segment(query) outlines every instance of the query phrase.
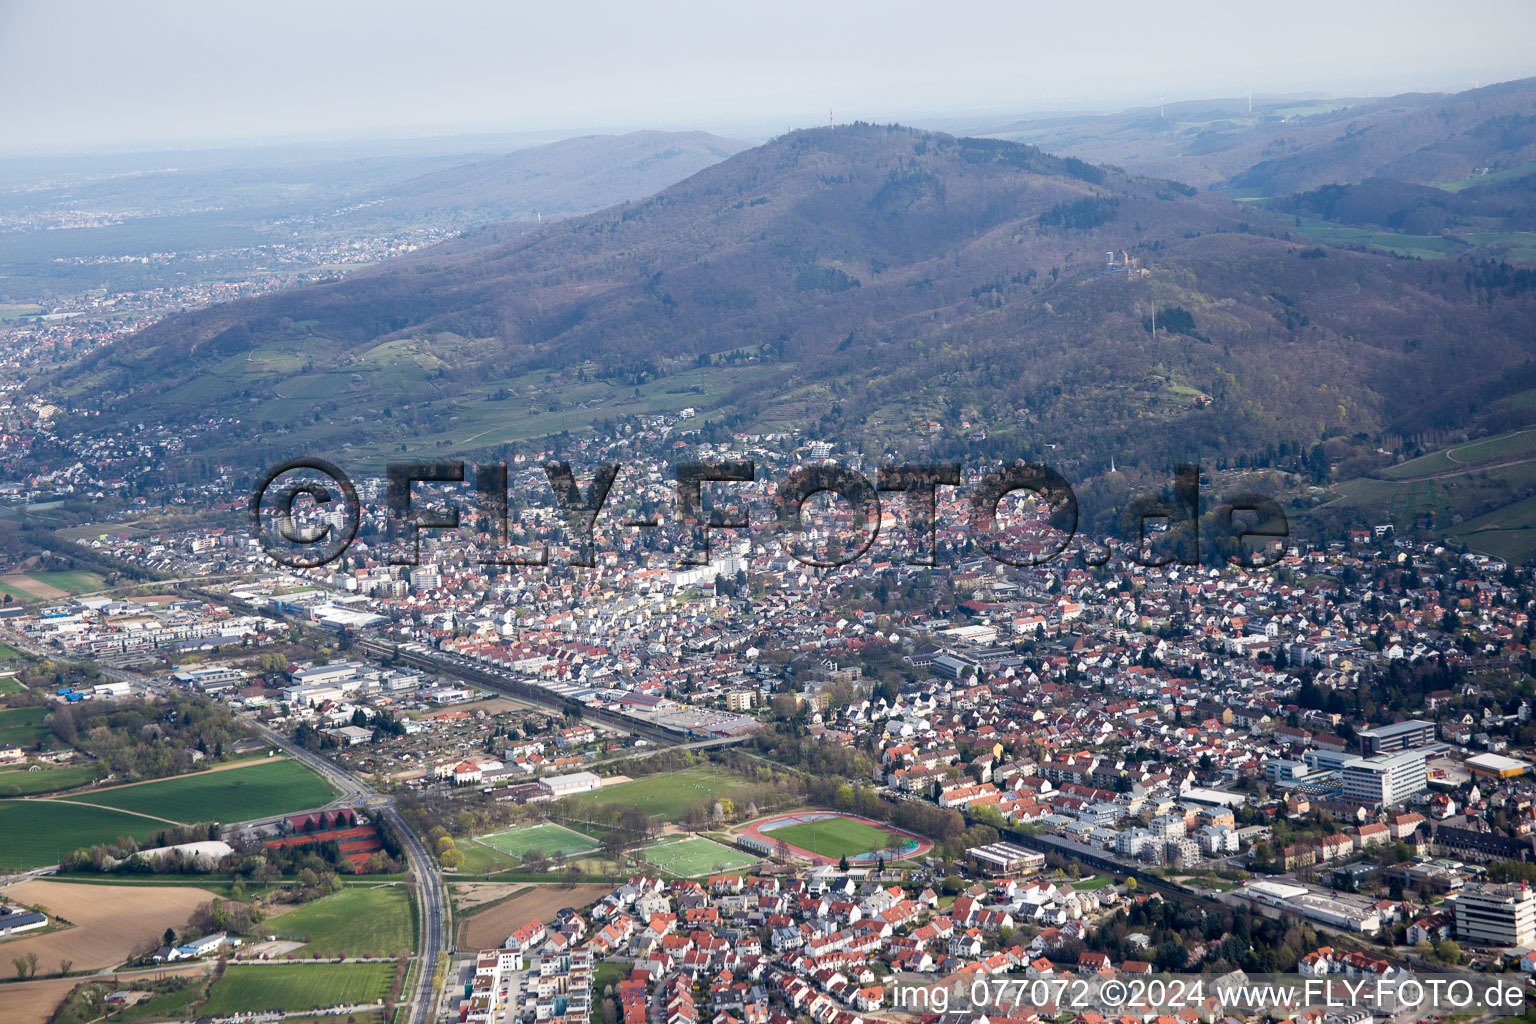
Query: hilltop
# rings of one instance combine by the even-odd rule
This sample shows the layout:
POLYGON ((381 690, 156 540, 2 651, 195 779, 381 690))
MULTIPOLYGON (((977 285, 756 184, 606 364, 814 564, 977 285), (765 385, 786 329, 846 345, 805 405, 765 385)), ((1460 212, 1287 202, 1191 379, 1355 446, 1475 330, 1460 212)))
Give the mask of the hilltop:
POLYGON ((207 454, 282 455, 347 446, 397 449, 403 427, 418 446, 466 452, 649 410, 697 406, 715 428, 792 427, 861 446, 1042 455, 1096 473, 1110 461, 1162 470, 1182 456, 1260 465, 1332 438, 1385 439, 1460 424, 1477 397, 1519 389, 1504 369, 1525 359, 1533 293, 1484 269, 1437 266, 1321 247, 1289 235, 1289 222, 1178 183, 1141 177, 999 140, 958 138, 893 126, 854 125, 792 133, 710 167, 652 197, 532 230, 489 228, 345 280, 171 317, 50 381, 92 430, 133 421, 186 422, 214 411, 243 420, 207 454))

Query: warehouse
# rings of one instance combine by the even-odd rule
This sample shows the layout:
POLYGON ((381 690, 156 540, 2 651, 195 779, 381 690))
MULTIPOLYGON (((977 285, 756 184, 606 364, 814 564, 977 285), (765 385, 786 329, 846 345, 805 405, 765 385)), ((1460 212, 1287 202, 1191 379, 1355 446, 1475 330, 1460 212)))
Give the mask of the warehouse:
POLYGON ((1497 754, 1485 753, 1468 758, 1465 763, 1469 771, 1476 777, 1494 779, 1509 779, 1528 774, 1531 767, 1529 763, 1497 754))

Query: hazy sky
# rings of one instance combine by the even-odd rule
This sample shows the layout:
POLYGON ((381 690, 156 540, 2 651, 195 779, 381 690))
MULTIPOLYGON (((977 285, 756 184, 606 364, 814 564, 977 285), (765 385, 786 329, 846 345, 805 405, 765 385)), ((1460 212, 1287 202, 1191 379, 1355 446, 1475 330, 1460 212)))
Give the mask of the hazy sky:
POLYGON ((912 120, 1058 109, 1100 109, 1220 95, 1308 90, 1375 95, 1413 89, 1451 90, 1536 74, 1536 3, 1531 0, 1352 0, 1077 2, 776 0, 761 4, 667 0, 506 2, 261 0, 252 3, 0 0, 0 151, 148 146, 186 141, 499 131, 760 126, 776 130, 840 120, 912 120))

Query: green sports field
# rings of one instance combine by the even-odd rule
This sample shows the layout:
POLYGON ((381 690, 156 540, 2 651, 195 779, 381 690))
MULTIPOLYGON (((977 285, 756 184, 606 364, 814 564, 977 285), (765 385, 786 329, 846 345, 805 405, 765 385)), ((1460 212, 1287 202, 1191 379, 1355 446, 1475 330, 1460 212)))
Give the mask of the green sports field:
POLYGON ((664 840, 641 851, 647 860, 668 873, 682 877, 695 877, 712 874, 744 870, 758 863, 759 858, 744 852, 701 837, 689 837, 678 840, 664 840))
POLYGON ((198 1011, 200 1015, 223 1016, 256 1011, 280 1011, 291 1012, 379 1002, 387 995, 394 968, 389 963, 337 964, 295 964, 233 965, 211 986, 208 1000, 198 1011))
POLYGON ((379 956, 409 953, 414 947, 412 912, 406 889, 396 885, 382 885, 377 887, 350 886, 342 891, 305 904, 269 919, 261 928, 284 939, 307 941, 300 955, 320 954, 327 957, 345 954, 352 956, 379 956))
POLYGON ((294 760, 256 760, 235 768, 199 773, 98 791, 70 798, 84 802, 142 813, 186 823, 212 821, 233 822, 317 808, 334 799, 335 793, 324 780, 294 760))
POLYGON ((6 837, 0 844, 0 870, 28 869, 57 863, 62 855, 93 844, 110 842, 129 834, 139 841, 166 827, 163 823, 103 808, 38 800, 11 800, 0 800, 0 836, 6 837))
POLYGON ((547 856, 559 854, 571 856, 598 850, 599 844, 590 837, 557 824, 542 823, 512 829, 480 837, 480 841, 500 851, 521 858, 536 850, 547 856))
POLYGON ((672 821, 681 820, 689 806, 710 804, 721 798, 733 799, 751 787, 745 779, 727 770, 708 765, 698 765, 679 771, 646 776, 630 781, 605 786, 577 797, 577 803, 595 806, 639 806, 651 817, 672 821))
POLYGON ((862 854, 889 847, 895 840, 891 834, 877 827, 847 818, 837 817, 820 820, 813 823, 805 822, 773 829, 764 833, 765 837, 775 842, 781 839, 791 845, 824 857, 837 858, 862 854))

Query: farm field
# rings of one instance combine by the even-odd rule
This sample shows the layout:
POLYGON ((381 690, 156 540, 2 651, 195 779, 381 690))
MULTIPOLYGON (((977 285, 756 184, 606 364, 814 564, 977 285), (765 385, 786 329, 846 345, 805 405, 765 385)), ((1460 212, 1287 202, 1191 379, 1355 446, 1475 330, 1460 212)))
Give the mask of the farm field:
POLYGON ((726 872, 741 871, 756 864, 760 858, 702 837, 688 837, 675 840, 664 840, 641 851, 647 860, 668 873, 686 878, 726 872))
POLYGON ((75 926, 10 940, 1 945, 8 959, 36 952, 45 969, 56 969, 61 960, 73 960, 73 970, 113 967, 127 959, 139 946, 158 943, 159 936, 168 927, 182 930, 197 907, 215 898, 212 892, 193 886, 117 887, 105 891, 99 886, 42 879, 33 879, 4 888, 5 898, 36 907, 75 926))
POLYGON ((733 799, 748 790, 750 784, 738 775, 709 765, 698 765, 679 771, 643 777, 582 794, 576 798, 578 804, 590 806, 639 806, 651 817, 675 821, 682 820, 688 807, 700 804, 710 804, 721 798, 733 799))
POLYGON ((199 1008, 199 1015, 218 1016, 269 1010, 290 1012, 379 1002, 387 995, 394 967, 387 963, 335 964, 232 965, 210 988, 208 1001, 199 1008))
POLYGON ((883 830, 867 823, 845 818, 838 817, 780 827, 764 833, 772 841, 781 839, 792 845, 824 857, 833 858, 866 854, 872 850, 886 848, 892 841, 892 836, 883 830))
POLYGON ((507 830, 479 837, 479 841, 507 854, 520 858, 537 849, 546 856, 561 854, 568 856, 590 852, 600 847, 591 837, 554 823, 541 823, 507 830))
POLYGON ((612 890, 613 886, 602 884, 550 884, 537 886, 510 899, 458 917, 457 922, 458 947, 462 949, 482 949, 499 947, 509 934, 536 918, 545 922, 552 920, 557 911, 564 907, 584 908, 612 890))
POLYGON ((310 809, 328 803, 335 795, 328 783, 294 760, 260 759, 228 768, 99 790, 76 798, 83 802, 142 813, 185 823, 208 821, 232 822, 310 809))
POLYGON ((166 827, 164 823, 104 808, 42 800, 0 799, 0 834, 7 838, 0 846, 0 870, 28 869, 57 863, 62 855, 84 846, 114 841, 120 836, 131 835, 140 841, 166 827))
POLYGON ((95 573, 80 571, 45 571, 41 572, 0 576, 0 593, 7 594, 19 601, 55 600, 74 594, 84 593, 100 589, 104 584, 103 578, 95 573))
POLYGON ((1471 549, 1513 562, 1523 561, 1536 555, 1536 496, 1509 505, 1454 527, 1447 533, 1463 542, 1471 549))
POLYGON ((408 894, 402 886, 382 885, 375 887, 354 886, 270 918, 262 928, 284 939, 307 941, 302 954, 372 956, 395 955, 411 952, 414 947, 412 913, 408 894))
POLYGON ((46 1024, 58 1005, 81 981, 77 978, 56 978, 7 984, 5 991, 5 1000, 0 1003, 0 1024, 46 1024))
POLYGON ((1386 469, 1381 473, 1385 477, 1401 480, 1411 479, 1433 473, 1469 467, 1480 463, 1518 457, 1536 457, 1536 430, 1527 429, 1515 431, 1449 447, 1440 451, 1430 453, 1386 469))

